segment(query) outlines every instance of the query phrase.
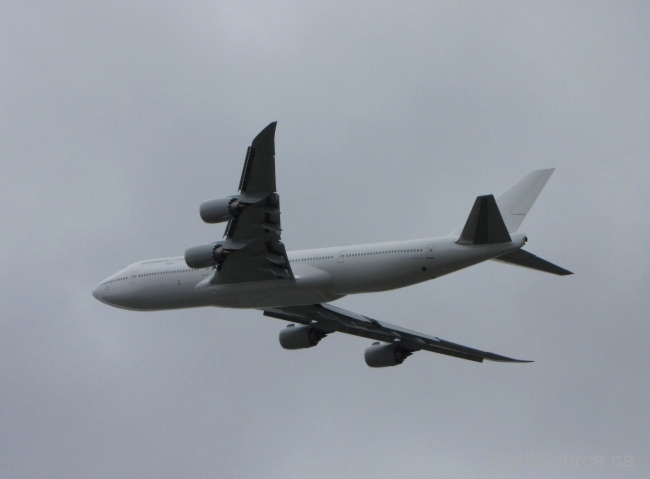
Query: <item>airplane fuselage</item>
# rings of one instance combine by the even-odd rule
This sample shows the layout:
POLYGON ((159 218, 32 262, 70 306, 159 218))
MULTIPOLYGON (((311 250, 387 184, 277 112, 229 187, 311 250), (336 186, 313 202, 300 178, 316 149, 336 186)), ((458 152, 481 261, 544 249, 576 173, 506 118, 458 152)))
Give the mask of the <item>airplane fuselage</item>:
POLYGON ((377 292, 401 288, 433 279, 519 249, 526 243, 526 236, 521 233, 511 234, 511 242, 481 245, 464 245, 455 243, 459 237, 449 236, 417 240, 292 251, 287 253, 295 280, 286 279, 225 284, 213 284, 214 268, 193 269, 188 267, 183 256, 148 260, 135 263, 108 278, 97 286, 93 293, 96 298, 112 306, 132 310, 149 311, 210 306, 230 308, 267 308, 313 304, 330 302, 350 294, 377 292))

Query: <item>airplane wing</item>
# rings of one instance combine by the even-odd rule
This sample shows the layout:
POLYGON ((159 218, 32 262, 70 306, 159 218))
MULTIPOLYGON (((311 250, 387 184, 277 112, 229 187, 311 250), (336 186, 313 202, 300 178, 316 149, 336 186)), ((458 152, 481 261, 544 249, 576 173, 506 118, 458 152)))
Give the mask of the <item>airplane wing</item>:
POLYGON ((333 332, 340 332, 388 343, 398 343, 400 348, 409 355, 418 350, 424 350, 458 358, 479 362, 486 360, 501 362, 523 363, 533 361, 518 360, 464 346, 394 325, 376 320, 324 303, 311 305, 274 308, 264 310, 264 315, 275 318, 307 325, 313 325, 321 338, 333 332))
POLYGON ((239 186, 241 204, 251 206, 242 208, 242 212, 228 222, 224 235, 226 243, 233 246, 211 281, 214 285, 278 279, 294 279, 284 245, 281 241, 281 229, 279 196, 276 191, 274 136, 277 122, 273 122, 258 134, 247 151, 239 186))

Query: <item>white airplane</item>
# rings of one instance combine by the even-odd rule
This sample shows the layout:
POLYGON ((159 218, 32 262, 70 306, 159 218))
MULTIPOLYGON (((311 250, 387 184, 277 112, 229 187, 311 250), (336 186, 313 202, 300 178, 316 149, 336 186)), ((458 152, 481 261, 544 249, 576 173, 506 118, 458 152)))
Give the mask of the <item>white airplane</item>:
POLYGON ((287 252, 281 238, 279 195, 276 191, 274 138, 276 122, 267 126, 254 140, 248 149, 237 194, 204 202, 200 207, 200 217, 209 224, 228 222, 223 240, 188 248, 184 256, 146 260, 132 264, 101 282, 93 292, 95 298, 114 307, 139 311, 149 311, 209 306, 259 309, 267 316, 291 322, 280 334, 280 345, 286 349, 301 349, 316 346, 328 333, 341 332, 377 341, 365 350, 365 360, 369 367, 398 366, 415 351, 424 350, 473 361, 526 362, 460 345, 344 310, 327 303, 351 294, 387 291, 427 281, 488 260, 493 260, 559 275, 568 275, 572 273, 521 249, 527 242, 526 235, 517 231, 554 169, 531 171, 498 198, 491 195, 477 197, 465 225, 447 236, 426 239, 293 251, 287 252))

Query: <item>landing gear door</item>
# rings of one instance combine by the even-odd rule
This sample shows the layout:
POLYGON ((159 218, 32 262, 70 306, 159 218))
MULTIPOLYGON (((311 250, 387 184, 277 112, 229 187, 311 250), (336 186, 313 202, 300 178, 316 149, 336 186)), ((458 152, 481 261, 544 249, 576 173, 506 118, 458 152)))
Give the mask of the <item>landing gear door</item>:
POLYGON ((431 245, 427 245, 426 252, 426 258, 429 259, 434 259, 434 253, 435 245, 433 244, 429 244, 431 245))

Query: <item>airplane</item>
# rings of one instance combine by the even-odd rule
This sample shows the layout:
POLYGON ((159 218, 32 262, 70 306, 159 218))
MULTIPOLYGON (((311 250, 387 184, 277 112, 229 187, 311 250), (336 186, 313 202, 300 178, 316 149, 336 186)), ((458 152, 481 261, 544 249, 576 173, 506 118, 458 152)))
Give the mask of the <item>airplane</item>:
POLYGON ((345 333, 376 341, 363 353, 367 365, 375 368, 397 366, 415 352, 423 350, 477 362, 490 361, 516 363, 533 362, 514 359, 461 345, 342 309, 329 303, 350 294, 371 293, 391 290, 425 282, 486 261, 491 260, 562 276, 573 274, 522 249, 528 238, 517 230, 555 169, 543 169, 530 172, 499 196, 485 195, 476 198, 465 224, 446 236, 414 240, 291 251, 287 251, 281 239, 280 202, 276 188, 274 139, 277 122, 273 122, 261 131, 248 147, 237 194, 204 202, 200 206, 200 217, 207 224, 227 223, 223 239, 188 248, 183 256, 145 260, 131 264, 100 283, 93 292, 95 298, 108 305, 128 310, 151 311, 198 307, 249 308, 260 310, 266 316, 290 322, 279 334, 280 345, 285 349, 294 350, 314 347, 325 337, 335 332, 345 333))

